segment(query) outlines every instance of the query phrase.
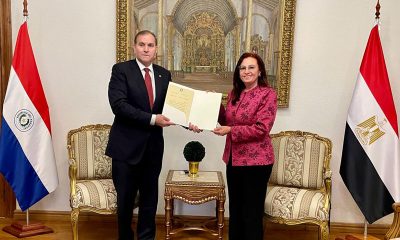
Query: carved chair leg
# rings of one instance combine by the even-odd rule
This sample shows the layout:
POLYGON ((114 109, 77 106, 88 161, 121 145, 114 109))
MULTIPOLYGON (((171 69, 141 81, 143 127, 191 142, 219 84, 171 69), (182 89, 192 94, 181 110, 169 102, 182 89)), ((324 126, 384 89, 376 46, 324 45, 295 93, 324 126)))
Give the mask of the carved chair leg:
POLYGON ((319 227, 320 232, 319 233, 319 239, 322 240, 329 240, 329 231, 328 224, 327 222, 323 222, 319 227))
POLYGON ((71 221, 73 236, 73 240, 78 240, 78 223, 79 213, 79 209, 72 209, 71 214, 71 221))
POLYGON ((394 238, 400 237, 400 203, 395 203, 391 205, 394 211, 394 216, 393 221, 389 229, 384 238, 386 240, 394 238))

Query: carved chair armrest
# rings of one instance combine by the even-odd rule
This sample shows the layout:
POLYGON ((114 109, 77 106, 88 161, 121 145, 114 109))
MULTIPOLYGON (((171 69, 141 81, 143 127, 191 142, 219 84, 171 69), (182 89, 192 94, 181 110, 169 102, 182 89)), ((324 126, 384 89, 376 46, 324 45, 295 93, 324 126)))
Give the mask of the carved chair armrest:
POLYGON ((331 179, 332 177, 332 171, 330 170, 328 170, 324 172, 324 179, 326 180, 327 179, 331 179))
MULTIPOLYGON (((76 163, 74 150, 71 145, 68 145, 67 147, 69 155, 69 170, 70 188, 70 194, 71 198, 69 199, 75 199, 76 194, 76 190, 77 172, 77 165, 76 163)), ((72 208, 72 201, 71 203, 70 202, 72 208)))
POLYGON ((388 231, 385 235, 385 238, 383 239, 390 239, 400 237, 400 202, 396 202, 392 204, 392 207, 394 211, 394 215, 392 223, 388 231))
POLYGON ((324 172, 324 180, 325 188, 324 190, 326 195, 324 204, 324 208, 327 209, 329 208, 331 197, 331 185, 332 171, 330 170, 328 170, 324 172))

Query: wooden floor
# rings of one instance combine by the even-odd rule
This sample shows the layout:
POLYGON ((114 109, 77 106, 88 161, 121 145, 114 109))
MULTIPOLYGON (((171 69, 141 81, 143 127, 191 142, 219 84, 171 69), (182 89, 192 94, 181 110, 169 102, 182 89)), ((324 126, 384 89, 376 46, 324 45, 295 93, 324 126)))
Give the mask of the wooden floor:
MULTIPOLYGON (((266 229, 264 239, 269 240, 318 240, 318 229, 313 227, 299 228, 294 226, 270 227, 272 223, 268 223, 266 229)), ((116 240, 117 238, 116 224, 113 222, 97 222, 83 221, 79 223, 79 240, 116 240)), ((44 221, 44 225, 53 229, 55 233, 23 238, 29 240, 68 240, 72 239, 71 226, 69 221, 44 221)), ((173 240, 200 240, 217 239, 205 233, 197 231, 188 231, 173 237, 173 240)), ((165 227, 160 223, 157 227, 157 240, 165 239, 165 227)), ((14 240, 19 239, 3 231, 0 231, 0 240, 14 240)), ((338 238, 344 239, 345 233, 331 232, 330 240, 334 240, 338 238)), ((0 219, 0 229, 11 224, 11 219, 0 219)), ((372 240, 383 239, 384 235, 376 234, 367 239, 372 240)), ((225 227, 224 240, 228 239, 227 236, 227 227, 225 227)))

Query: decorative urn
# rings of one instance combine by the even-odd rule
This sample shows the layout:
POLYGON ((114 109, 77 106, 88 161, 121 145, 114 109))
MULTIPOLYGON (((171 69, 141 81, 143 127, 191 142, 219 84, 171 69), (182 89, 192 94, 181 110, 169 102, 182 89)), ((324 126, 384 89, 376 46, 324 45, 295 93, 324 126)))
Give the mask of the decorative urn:
POLYGON ((198 176, 199 164, 199 162, 201 162, 205 155, 205 149, 203 145, 200 142, 196 141, 191 141, 186 144, 184 148, 183 153, 185 158, 189 163, 189 176, 194 178, 198 176))

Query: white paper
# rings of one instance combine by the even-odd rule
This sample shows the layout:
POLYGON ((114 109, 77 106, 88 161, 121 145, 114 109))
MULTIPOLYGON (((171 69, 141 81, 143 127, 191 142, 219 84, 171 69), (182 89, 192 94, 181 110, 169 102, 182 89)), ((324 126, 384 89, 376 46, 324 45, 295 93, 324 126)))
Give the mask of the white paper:
POLYGON ((170 82, 169 85, 165 102, 162 114, 170 119, 170 121, 176 124, 188 127, 189 126, 189 122, 201 129, 208 130, 213 130, 217 125, 220 106, 222 97, 222 93, 209 92, 193 89, 176 83, 170 82))

